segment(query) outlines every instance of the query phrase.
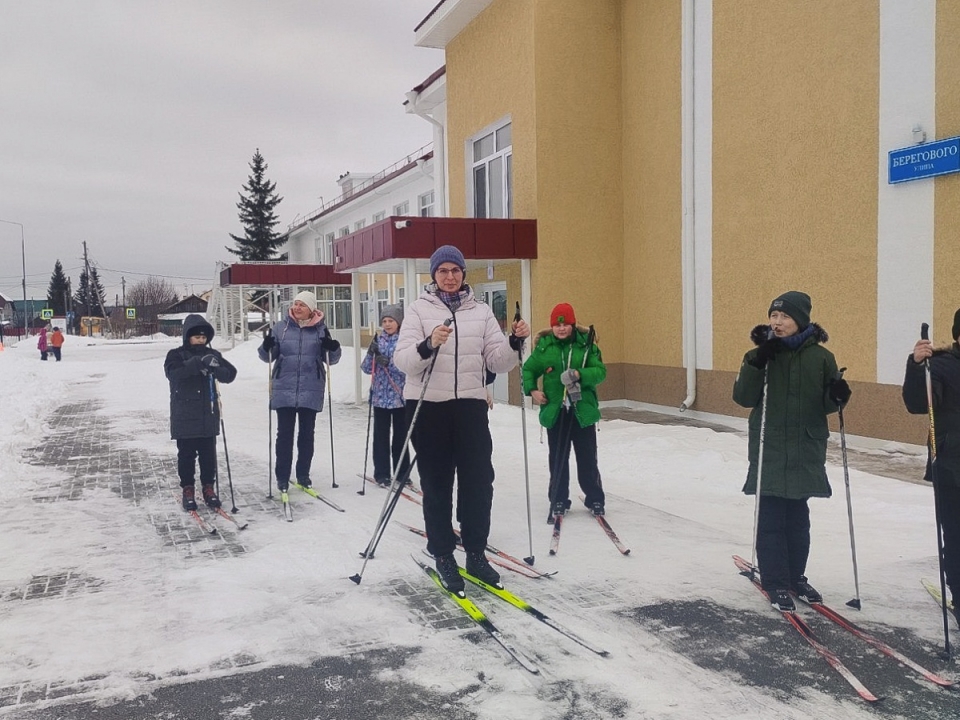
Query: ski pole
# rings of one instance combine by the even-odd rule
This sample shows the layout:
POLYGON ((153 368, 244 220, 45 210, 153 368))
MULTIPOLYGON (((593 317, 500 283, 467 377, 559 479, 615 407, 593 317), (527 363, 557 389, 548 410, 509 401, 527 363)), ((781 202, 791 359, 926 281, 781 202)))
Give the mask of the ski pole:
MULTIPOLYGON (((845 429, 843 411, 844 405, 840 405, 838 409, 839 426, 842 462, 843 467, 851 550, 856 596, 845 604, 850 607, 859 610, 861 606, 855 536, 850 483, 845 435, 845 429)), ((841 379, 846 368, 840 368, 835 379, 841 379)))
MULTIPOLYGON (((936 463, 937 457, 934 410, 931 368, 929 358, 924 360, 926 386, 930 424, 928 449, 931 478, 934 492, 935 506, 935 518, 937 529, 938 560, 940 580, 941 604, 944 635, 944 652, 947 659, 951 658, 947 609, 944 550, 941 520, 942 516, 937 467, 936 463)), ((929 341, 929 326, 926 322, 921 324, 921 339, 929 341)))
POLYGON ((361 479, 361 489, 356 493, 360 495, 365 495, 365 491, 369 452, 371 423, 373 407, 372 403, 373 385, 376 375, 376 361, 372 363, 371 385, 368 394, 368 420, 367 425, 363 475, 361 479))
MULTIPOLYGON (((761 421, 759 440, 755 504, 754 513, 753 542, 751 566, 753 569, 750 574, 752 580, 758 567, 757 548, 759 525, 759 516, 763 462, 768 392, 769 360, 764 367, 763 394, 762 402, 761 421)), ((767 337, 768 341, 773 335, 773 331, 769 329, 767 337)))
MULTIPOLYGON (((222 400, 219 390, 219 385, 215 383, 218 406, 220 411, 220 422, 228 480, 228 486, 230 490, 232 507, 231 508, 231 513, 235 513, 239 512, 235 502, 234 490, 232 483, 232 476, 230 466, 228 448, 223 415, 222 400)), ((217 492, 219 496, 219 473, 217 473, 217 492)))
POLYGON ((329 363, 326 364, 326 374, 328 401, 328 408, 330 436, 331 460, 332 488, 338 488, 339 486, 336 481, 335 457, 334 442, 333 417, 333 407, 332 394, 331 375, 330 371, 331 367, 329 363))
MULTIPOLYGON (((531 501, 526 418, 526 404, 523 380, 523 351, 522 346, 518 349, 519 367, 521 418, 524 462, 526 507, 527 511, 529 556, 524 558, 524 562, 532 566, 535 561, 533 550, 531 501)), ((519 300, 517 301, 514 322, 518 322, 522 319, 519 300)))
MULTIPOLYGON (((380 537, 398 500, 406 479, 412 469, 412 461, 404 474, 403 483, 398 484, 399 466, 395 469, 391 484, 392 496, 388 495, 386 499, 373 534, 366 550, 362 553, 364 560, 359 573, 349 577, 355 584, 360 584, 366 566, 380 537)), ((407 452, 421 407, 439 354, 440 345, 434 349, 430 364, 426 372, 423 385, 408 428, 401 456, 407 452)), ((452 322, 452 318, 447 318, 443 324, 448 327, 452 322)))

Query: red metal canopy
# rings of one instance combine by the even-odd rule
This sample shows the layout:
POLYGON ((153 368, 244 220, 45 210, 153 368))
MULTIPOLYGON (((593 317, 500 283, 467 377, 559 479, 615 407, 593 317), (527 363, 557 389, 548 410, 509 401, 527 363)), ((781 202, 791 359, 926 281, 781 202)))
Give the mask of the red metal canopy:
POLYGON ((351 285, 351 275, 336 273, 331 265, 309 264, 265 263, 237 263, 226 267, 220 272, 220 285, 284 286, 291 285, 351 285))
POLYGON ((341 273, 355 271, 383 261, 406 259, 428 259, 438 247, 448 244, 455 246, 463 252, 465 259, 490 260, 533 259, 537 258, 537 220, 523 219, 502 219, 403 217, 393 216, 334 241, 334 270, 341 273))

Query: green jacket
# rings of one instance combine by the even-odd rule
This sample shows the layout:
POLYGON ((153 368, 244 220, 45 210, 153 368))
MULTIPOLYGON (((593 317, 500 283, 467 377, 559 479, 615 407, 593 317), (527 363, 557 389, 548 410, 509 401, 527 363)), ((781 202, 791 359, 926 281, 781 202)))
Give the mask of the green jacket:
MULTIPOLYGON (((767 399, 761 483, 761 494, 790 499, 805 499, 811 497, 830 497, 832 493, 825 471, 826 450, 829 433, 827 416, 839 408, 828 396, 829 385, 837 374, 837 365, 833 354, 822 346, 829 336, 817 325, 812 323, 813 333, 795 351, 784 347, 767 363, 767 399)), ((748 364, 757 352, 755 348, 745 353, 733 390, 733 400, 738 404, 752 409, 749 418, 749 471, 743 490, 744 494, 755 494, 756 488, 765 371, 748 364)))
POLYGON ((596 388, 606 378, 606 370, 599 347, 594 343, 587 348, 588 331, 578 326, 572 335, 564 340, 558 340, 549 329, 538 334, 535 348, 523 366, 522 371, 524 393, 529 396, 537 387, 538 379, 542 377, 542 389, 548 402, 540 407, 539 420, 542 426, 549 429, 556 423, 564 398, 564 387, 560 379, 563 371, 570 368, 579 370, 582 395, 581 400, 575 405, 575 414, 581 427, 587 427, 599 421, 600 417, 596 388), (588 358, 584 364, 585 352, 588 358))

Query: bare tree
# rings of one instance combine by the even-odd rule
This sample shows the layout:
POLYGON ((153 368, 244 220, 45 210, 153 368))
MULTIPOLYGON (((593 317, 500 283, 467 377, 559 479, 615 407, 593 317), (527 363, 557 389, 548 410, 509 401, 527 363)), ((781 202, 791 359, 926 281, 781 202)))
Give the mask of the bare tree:
POLYGON ((138 324, 149 324, 156 327, 158 315, 179 299, 172 284, 167 279, 150 276, 143 280, 132 284, 126 295, 126 306, 136 308, 138 324))

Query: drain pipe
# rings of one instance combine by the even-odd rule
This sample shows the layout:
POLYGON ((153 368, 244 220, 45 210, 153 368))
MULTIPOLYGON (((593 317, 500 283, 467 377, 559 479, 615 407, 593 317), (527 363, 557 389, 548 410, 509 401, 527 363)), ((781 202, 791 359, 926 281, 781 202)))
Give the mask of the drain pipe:
POLYGON ((445 125, 417 106, 420 95, 417 91, 410 90, 406 94, 407 101, 405 105, 406 112, 417 115, 431 123, 434 127, 435 132, 434 149, 434 184, 436 197, 437 217, 447 217, 446 189, 445 130, 445 125))
POLYGON ((681 179, 682 207, 682 272, 683 292, 682 309, 683 331, 683 350, 687 390, 686 397, 679 408, 680 413, 694 405, 696 395, 697 346, 696 303, 695 223, 694 136, 695 117, 694 110, 694 14, 695 0, 683 0, 682 11, 682 66, 681 70, 682 114, 681 145, 682 169, 681 179))

